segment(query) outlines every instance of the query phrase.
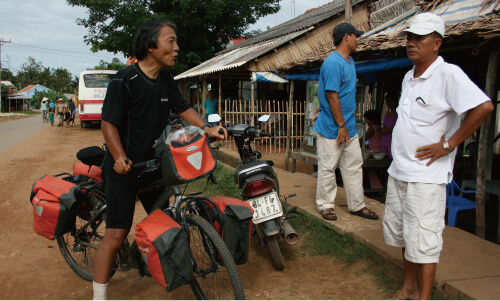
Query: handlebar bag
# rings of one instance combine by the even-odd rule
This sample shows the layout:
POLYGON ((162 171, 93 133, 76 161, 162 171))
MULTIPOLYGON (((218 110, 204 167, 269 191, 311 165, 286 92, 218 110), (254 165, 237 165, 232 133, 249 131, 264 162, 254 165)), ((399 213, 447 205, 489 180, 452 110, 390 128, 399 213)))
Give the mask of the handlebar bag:
POLYGON ((75 218, 76 214, 77 197, 81 187, 72 183, 50 175, 45 175, 33 184, 30 200, 33 208, 33 224, 35 232, 42 236, 52 240, 61 235, 69 231, 69 227, 71 220, 75 218))
POLYGON ((160 159, 162 174, 168 185, 177 185, 194 181, 210 174, 216 168, 217 162, 208 143, 206 134, 198 133, 194 135, 190 139, 180 143, 174 142, 167 144, 167 131, 163 132, 155 147, 156 156, 160 159))
POLYGON ((135 240, 140 251, 147 264, 149 271, 154 279, 169 292, 182 285, 188 284, 194 280, 194 276, 187 237, 185 230, 173 219, 162 210, 157 209, 137 225, 135 229, 135 240))
MULTIPOLYGON (((215 229, 220 233, 223 239, 234 259, 236 264, 243 264, 247 262, 250 248, 250 239, 252 228, 253 209, 249 203, 235 198, 216 196, 218 197, 208 197, 218 208, 222 215, 223 227, 221 227, 215 218, 214 225, 215 229)), ((205 204, 210 208, 214 208, 212 203, 205 201, 205 204)), ((217 210, 210 210, 211 214, 217 214, 217 210)))
POLYGON ((102 170, 98 166, 92 165, 88 165, 80 162, 73 165, 73 175, 83 175, 88 177, 98 182, 102 182, 102 170))

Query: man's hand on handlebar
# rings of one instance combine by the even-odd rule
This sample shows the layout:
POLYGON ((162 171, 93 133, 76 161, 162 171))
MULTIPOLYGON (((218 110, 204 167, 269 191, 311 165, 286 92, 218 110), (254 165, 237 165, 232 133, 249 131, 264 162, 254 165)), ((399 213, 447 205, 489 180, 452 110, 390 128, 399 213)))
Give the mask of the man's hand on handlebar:
POLYGON ((113 168, 117 174, 122 174, 122 175, 126 174, 131 171, 131 170, 130 166, 132 165, 132 161, 127 157, 121 157, 116 160, 115 161, 113 168))
POLYGON ((228 136, 227 131, 220 125, 214 128, 206 127, 204 129, 208 136, 212 138, 216 138, 216 141, 224 140, 227 139, 228 136))

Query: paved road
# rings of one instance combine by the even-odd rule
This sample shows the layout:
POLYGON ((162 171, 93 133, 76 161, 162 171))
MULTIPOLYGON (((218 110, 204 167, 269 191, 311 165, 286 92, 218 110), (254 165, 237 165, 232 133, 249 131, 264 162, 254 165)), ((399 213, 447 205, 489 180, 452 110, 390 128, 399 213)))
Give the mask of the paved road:
POLYGON ((41 130, 46 127, 50 126, 50 123, 43 123, 40 115, 35 115, 37 116, 32 117, 4 123, 0 123, 0 153, 36 134, 41 130))

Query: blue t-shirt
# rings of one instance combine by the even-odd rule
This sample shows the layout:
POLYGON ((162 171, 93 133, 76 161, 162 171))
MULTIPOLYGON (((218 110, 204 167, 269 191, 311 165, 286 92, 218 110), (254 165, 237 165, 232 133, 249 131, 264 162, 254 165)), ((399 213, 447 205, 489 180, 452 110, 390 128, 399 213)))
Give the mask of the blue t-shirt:
POLYGON ((206 115, 214 114, 217 113, 218 100, 217 98, 211 99, 208 97, 207 97, 204 102, 204 106, 206 110, 206 115))
POLYGON ((320 100, 320 111, 314 126, 315 131, 321 135, 329 139, 337 139, 339 128, 332 115, 326 93, 328 91, 338 92, 342 112, 348 133, 351 138, 357 134, 356 121, 354 115, 356 108, 355 96, 357 79, 356 80, 355 61, 349 56, 350 62, 345 59, 336 51, 326 58, 321 67, 320 72, 320 76, 318 90, 318 96, 320 100))

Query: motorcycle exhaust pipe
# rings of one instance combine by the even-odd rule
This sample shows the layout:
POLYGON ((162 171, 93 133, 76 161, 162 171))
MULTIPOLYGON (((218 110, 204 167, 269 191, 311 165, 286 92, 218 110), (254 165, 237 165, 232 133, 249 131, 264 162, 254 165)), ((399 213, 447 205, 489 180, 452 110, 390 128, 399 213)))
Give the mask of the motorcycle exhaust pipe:
POLYGON ((297 242, 299 237, 298 235, 291 225, 290 225, 287 220, 283 221, 283 229, 285 241, 289 244, 293 244, 297 242))

